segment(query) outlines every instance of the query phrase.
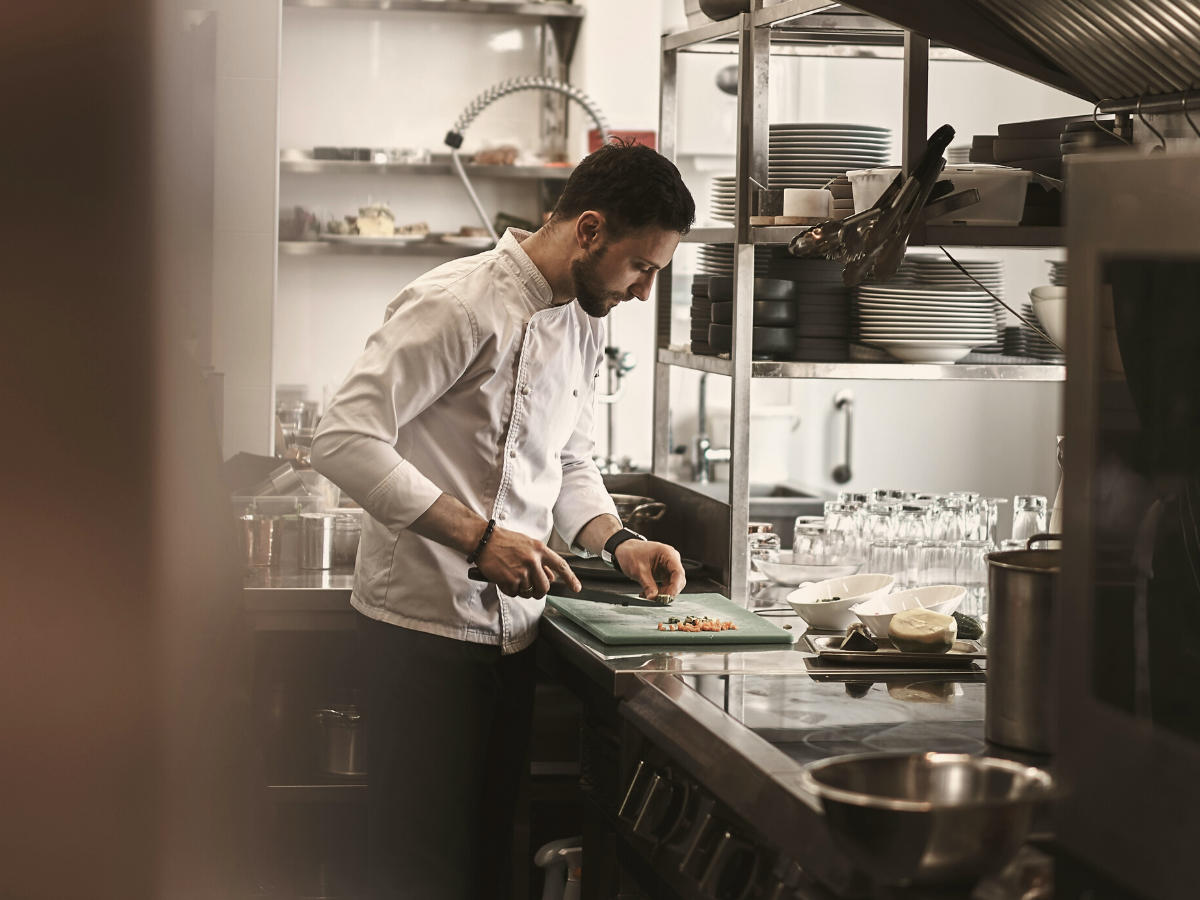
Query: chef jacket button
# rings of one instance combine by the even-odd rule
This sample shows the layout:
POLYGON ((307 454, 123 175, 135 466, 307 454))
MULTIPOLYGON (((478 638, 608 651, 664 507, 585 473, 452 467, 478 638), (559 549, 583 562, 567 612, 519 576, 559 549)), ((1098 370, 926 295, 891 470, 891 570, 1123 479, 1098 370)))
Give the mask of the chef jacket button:
POLYGON ((502 511, 497 515, 497 519, 502 521, 508 518, 508 513, 502 511))
POLYGON ((527 385, 523 385, 521 388, 521 392, 523 395, 527 395, 531 393, 531 388, 527 385))
POLYGON ((512 458, 514 458, 517 456, 517 452, 514 450, 510 450, 508 455, 512 458))
POLYGON ((576 397, 578 396, 578 389, 574 389, 573 392, 573 396, 576 397))

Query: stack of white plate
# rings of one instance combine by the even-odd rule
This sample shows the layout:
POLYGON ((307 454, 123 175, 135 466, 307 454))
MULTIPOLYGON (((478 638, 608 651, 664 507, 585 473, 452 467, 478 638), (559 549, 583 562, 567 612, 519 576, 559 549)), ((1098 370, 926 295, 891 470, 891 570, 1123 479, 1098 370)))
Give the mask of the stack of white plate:
POLYGON ((769 171, 771 188, 821 188, 834 178, 850 170, 883 166, 889 163, 891 130, 887 128, 863 125, 832 123, 781 123, 769 125, 769 171))
MULTIPOLYGON (((698 247, 698 269, 700 274, 709 275, 733 275, 734 261, 733 244, 705 244, 698 247)), ((770 258, 770 246, 758 244, 755 248, 755 277, 767 277, 767 271, 770 258)))
MULTIPOLYGON (((942 254, 935 255, 918 253, 911 253, 906 256, 903 266, 911 272, 915 283, 932 286, 942 286, 978 290, 978 285, 962 272, 942 254)), ((1003 262, 998 260, 978 260, 958 259, 959 264, 981 284, 999 297, 1003 297, 1004 281, 1003 262)))
POLYGON ((923 287, 918 285, 863 284, 858 290, 856 303, 857 319, 857 339, 866 344, 881 347, 901 361, 947 364, 956 362, 976 347, 996 342, 998 332, 993 300, 985 291, 954 288, 923 287))
POLYGON ((1051 281, 1052 285, 1065 287, 1067 284, 1067 261, 1059 261, 1049 260, 1051 281))
POLYGON ((736 176, 718 176, 713 178, 713 182, 710 200, 710 215, 715 219, 733 222, 735 214, 736 190, 736 176))

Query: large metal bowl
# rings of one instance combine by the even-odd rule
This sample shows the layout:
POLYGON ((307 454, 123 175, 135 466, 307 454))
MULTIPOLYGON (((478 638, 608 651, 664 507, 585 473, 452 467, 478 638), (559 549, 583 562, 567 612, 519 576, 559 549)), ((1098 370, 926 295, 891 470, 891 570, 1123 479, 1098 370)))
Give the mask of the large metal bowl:
POLYGON ((968 886, 1005 866, 1026 839, 1035 804, 1048 796, 1053 782, 1046 772, 1005 760, 944 753, 907 754, 883 753, 831 758, 809 765, 802 776, 805 789, 821 798, 827 825, 834 840, 859 868, 884 885, 952 887, 968 886))

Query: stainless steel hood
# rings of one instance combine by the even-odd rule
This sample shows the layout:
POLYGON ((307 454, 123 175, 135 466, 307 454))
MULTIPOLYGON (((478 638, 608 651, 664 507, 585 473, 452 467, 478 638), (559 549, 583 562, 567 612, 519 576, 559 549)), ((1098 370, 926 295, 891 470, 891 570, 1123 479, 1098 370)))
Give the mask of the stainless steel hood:
POLYGON ((1189 0, 957 0, 856 0, 852 7, 1093 102, 1146 97, 1189 90, 1200 85, 1200 3, 1189 0))

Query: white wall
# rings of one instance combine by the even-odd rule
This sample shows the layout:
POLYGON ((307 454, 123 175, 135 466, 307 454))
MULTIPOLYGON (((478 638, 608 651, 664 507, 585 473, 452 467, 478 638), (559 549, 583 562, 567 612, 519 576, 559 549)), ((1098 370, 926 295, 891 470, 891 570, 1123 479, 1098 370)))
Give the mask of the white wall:
POLYGON ((224 450, 226 457, 240 451, 268 454, 272 435, 272 338, 276 264, 278 150, 276 142, 280 0, 216 0, 206 5, 217 10, 217 58, 214 179, 213 366, 224 375, 224 450))

